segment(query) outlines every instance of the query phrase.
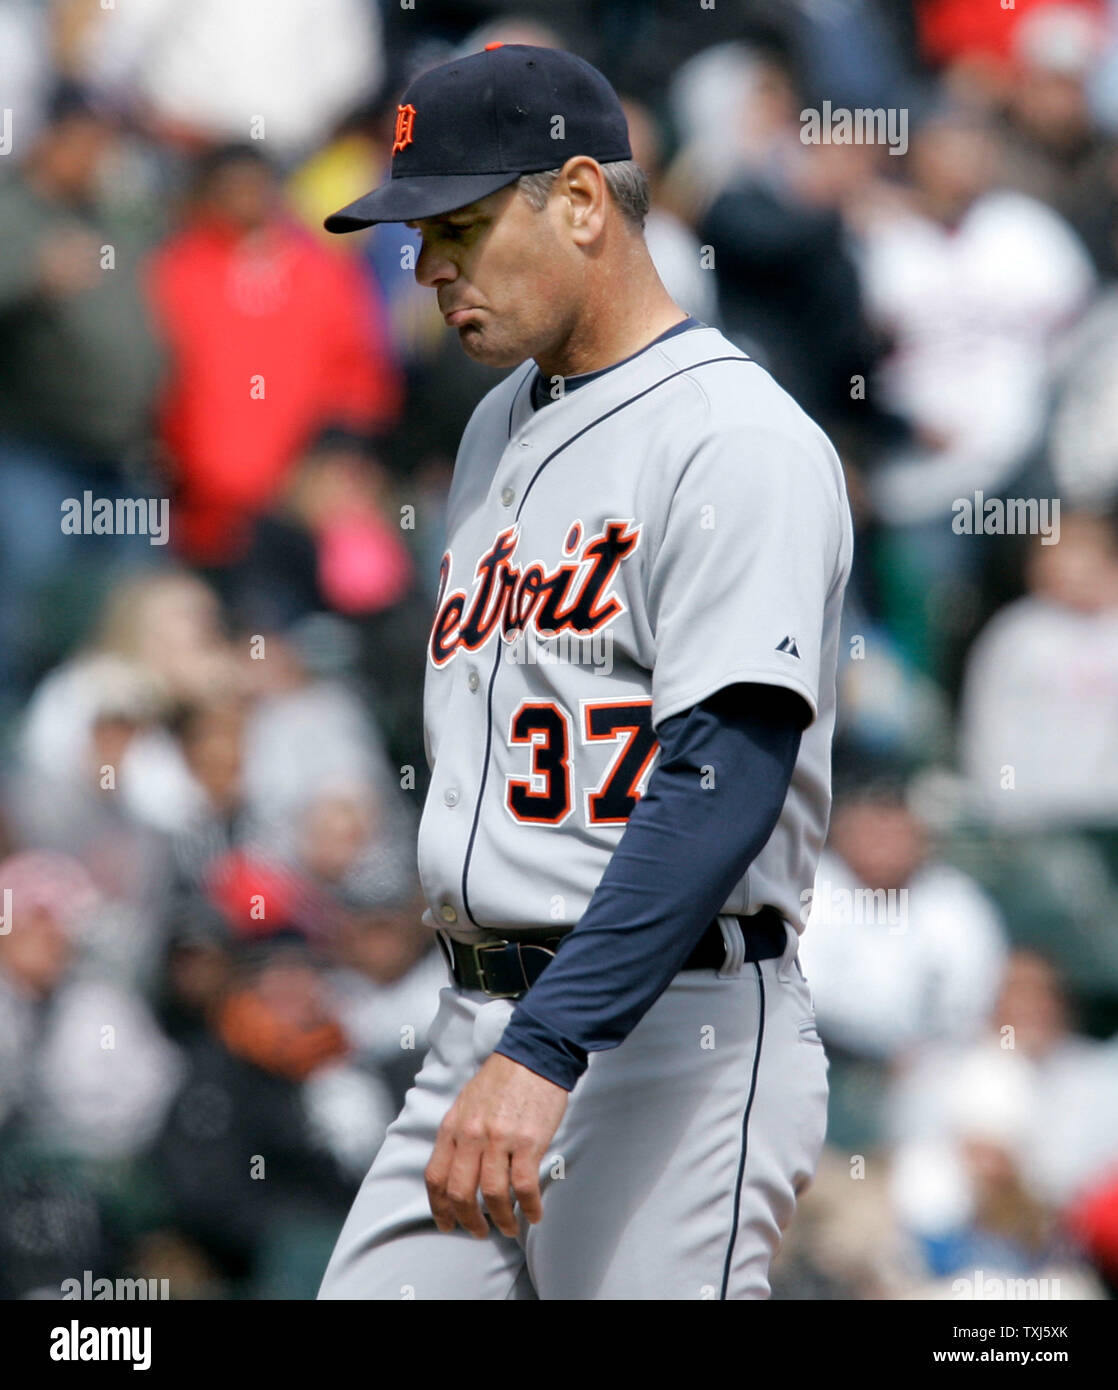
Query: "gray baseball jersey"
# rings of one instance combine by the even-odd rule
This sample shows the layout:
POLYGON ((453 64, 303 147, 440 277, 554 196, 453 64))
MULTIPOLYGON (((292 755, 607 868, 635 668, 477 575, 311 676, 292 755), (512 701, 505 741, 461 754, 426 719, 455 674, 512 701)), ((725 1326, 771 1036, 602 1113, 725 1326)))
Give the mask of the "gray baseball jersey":
POLYGON ((529 399, 534 363, 516 369, 478 405, 461 442, 449 503, 448 538, 429 650, 424 722, 433 777, 420 830, 419 865, 433 923, 465 941, 502 932, 551 934, 579 923, 653 768, 659 723, 737 682, 773 684, 794 690, 812 710, 777 827, 718 917, 728 950, 722 969, 681 971, 618 1048, 592 1053, 541 1169, 545 1216, 515 1238, 435 1231, 423 1177, 441 1122, 459 1091, 500 1041, 513 1004, 452 986, 442 992, 427 1059, 353 1206, 322 1283, 321 1298, 758 1298, 767 1295, 770 1259, 823 1147, 828 1069, 797 951, 802 891, 811 887, 827 824, 840 607, 851 560, 851 528, 840 464, 827 438, 770 377, 715 330, 700 326, 663 339, 535 412, 529 399), (783 911, 787 943, 783 957, 747 964, 738 918, 765 904, 783 911))
POLYGON ((449 500, 448 539, 429 651, 425 720, 433 777, 420 831, 419 868, 435 924, 469 940, 479 928, 524 931, 576 925, 595 890, 655 760, 655 727, 729 684, 752 681, 788 687, 806 700, 815 718, 804 734, 790 790, 774 834, 724 906, 745 915, 768 903, 799 924, 802 891, 811 887, 828 820, 830 757, 841 602, 851 558, 851 531, 841 466, 826 436, 773 380, 714 329, 702 327, 665 340, 536 412, 528 399, 533 362, 514 372, 482 401, 464 432, 449 500))

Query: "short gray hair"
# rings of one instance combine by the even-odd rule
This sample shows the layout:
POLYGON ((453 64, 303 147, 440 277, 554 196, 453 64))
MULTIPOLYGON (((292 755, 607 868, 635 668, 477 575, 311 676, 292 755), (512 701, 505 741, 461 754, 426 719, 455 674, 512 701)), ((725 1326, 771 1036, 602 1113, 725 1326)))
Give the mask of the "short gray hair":
MULTIPOLYGON (((638 229, 643 229, 650 206, 650 193, 648 179, 644 170, 632 159, 621 161, 611 161, 601 165, 609 193, 626 219, 638 229)), ((557 168, 523 175, 517 181, 517 188, 536 211, 541 211, 545 206, 555 181, 561 171, 557 168)))

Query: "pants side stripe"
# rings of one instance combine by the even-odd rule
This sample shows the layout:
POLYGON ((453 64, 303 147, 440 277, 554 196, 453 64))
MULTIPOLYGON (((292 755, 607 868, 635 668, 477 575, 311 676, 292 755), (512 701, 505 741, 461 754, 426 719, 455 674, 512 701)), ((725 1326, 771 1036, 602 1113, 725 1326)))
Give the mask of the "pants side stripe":
POLYGON ((741 1192, 747 1158, 749 1121, 756 1091, 758 1073, 763 1041, 765 1018, 765 991, 762 971, 759 962, 753 962, 759 989, 759 1017, 757 1039, 748 1096, 743 1116, 740 1154, 735 1188, 731 1229, 726 1255, 719 1300, 726 1301, 733 1255, 740 1218, 741 1192))

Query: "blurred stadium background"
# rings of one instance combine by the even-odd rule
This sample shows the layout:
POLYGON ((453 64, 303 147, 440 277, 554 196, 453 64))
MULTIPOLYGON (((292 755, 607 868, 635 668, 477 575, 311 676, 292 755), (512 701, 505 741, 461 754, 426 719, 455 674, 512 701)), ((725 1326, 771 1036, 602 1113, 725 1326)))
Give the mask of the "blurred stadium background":
POLYGON ((468 362, 409 269, 407 228, 331 240, 320 220, 382 177, 398 92, 419 69, 496 39, 565 45, 599 65, 627 100, 636 153, 654 180, 648 241, 677 302, 756 355, 832 434, 846 463, 859 543, 847 611, 833 825, 802 951, 831 1059, 831 1133, 818 1178, 774 1273, 775 1296, 796 1299, 961 1297, 979 1279, 1018 1281, 1016 1297, 1107 1298, 1118 1282, 1118 3, 979 0, 547 0, 425 0, 413 10, 385 0, 0 0, 0 883, 15 911, 0 942, 0 1295, 57 1299, 67 1278, 167 1278, 172 1298, 311 1298, 350 1200, 416 1068, 445 970, 421 919, 413 841, 426 778, 419 701, 447 483, 461 427, 498 374, 468 362), (169 497, 172 539, 63 533, 62 500, 169 497), (802 142, 801 112, 823 105, 904 113, 905 147, 802 142), (959 534, 954 500, 1059 499, 1057 535, 959 534))

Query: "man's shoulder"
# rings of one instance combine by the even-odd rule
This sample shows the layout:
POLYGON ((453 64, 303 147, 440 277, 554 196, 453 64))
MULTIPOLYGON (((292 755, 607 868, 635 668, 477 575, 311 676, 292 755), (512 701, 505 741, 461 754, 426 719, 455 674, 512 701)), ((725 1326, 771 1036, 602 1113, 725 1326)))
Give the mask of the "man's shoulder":
POLYGON ((693 425, 714 436, 725 431, 756 429, 778 430, 815 437, 823 432, 764 366, 715 328, 703 327, 656 344, 656 350, 666 370, 677 373, 694 408, 690 411, 693 425))
POLYGON ((666 366, 670 361, 679 375, 672 412, 674 430, 665 431, 665 444, 671 448, 677 435, 686 441, 687 458, 704 449, 740 467, 750 459, 759 467, 770 467, 776 455, 785 460, 785 466, 795 469, 798 461, 812 471, 836 479, 842 470, 834 446, 823 429, 764 367, 715 329, 702 329, 670 339, 658 346, 666 366))

